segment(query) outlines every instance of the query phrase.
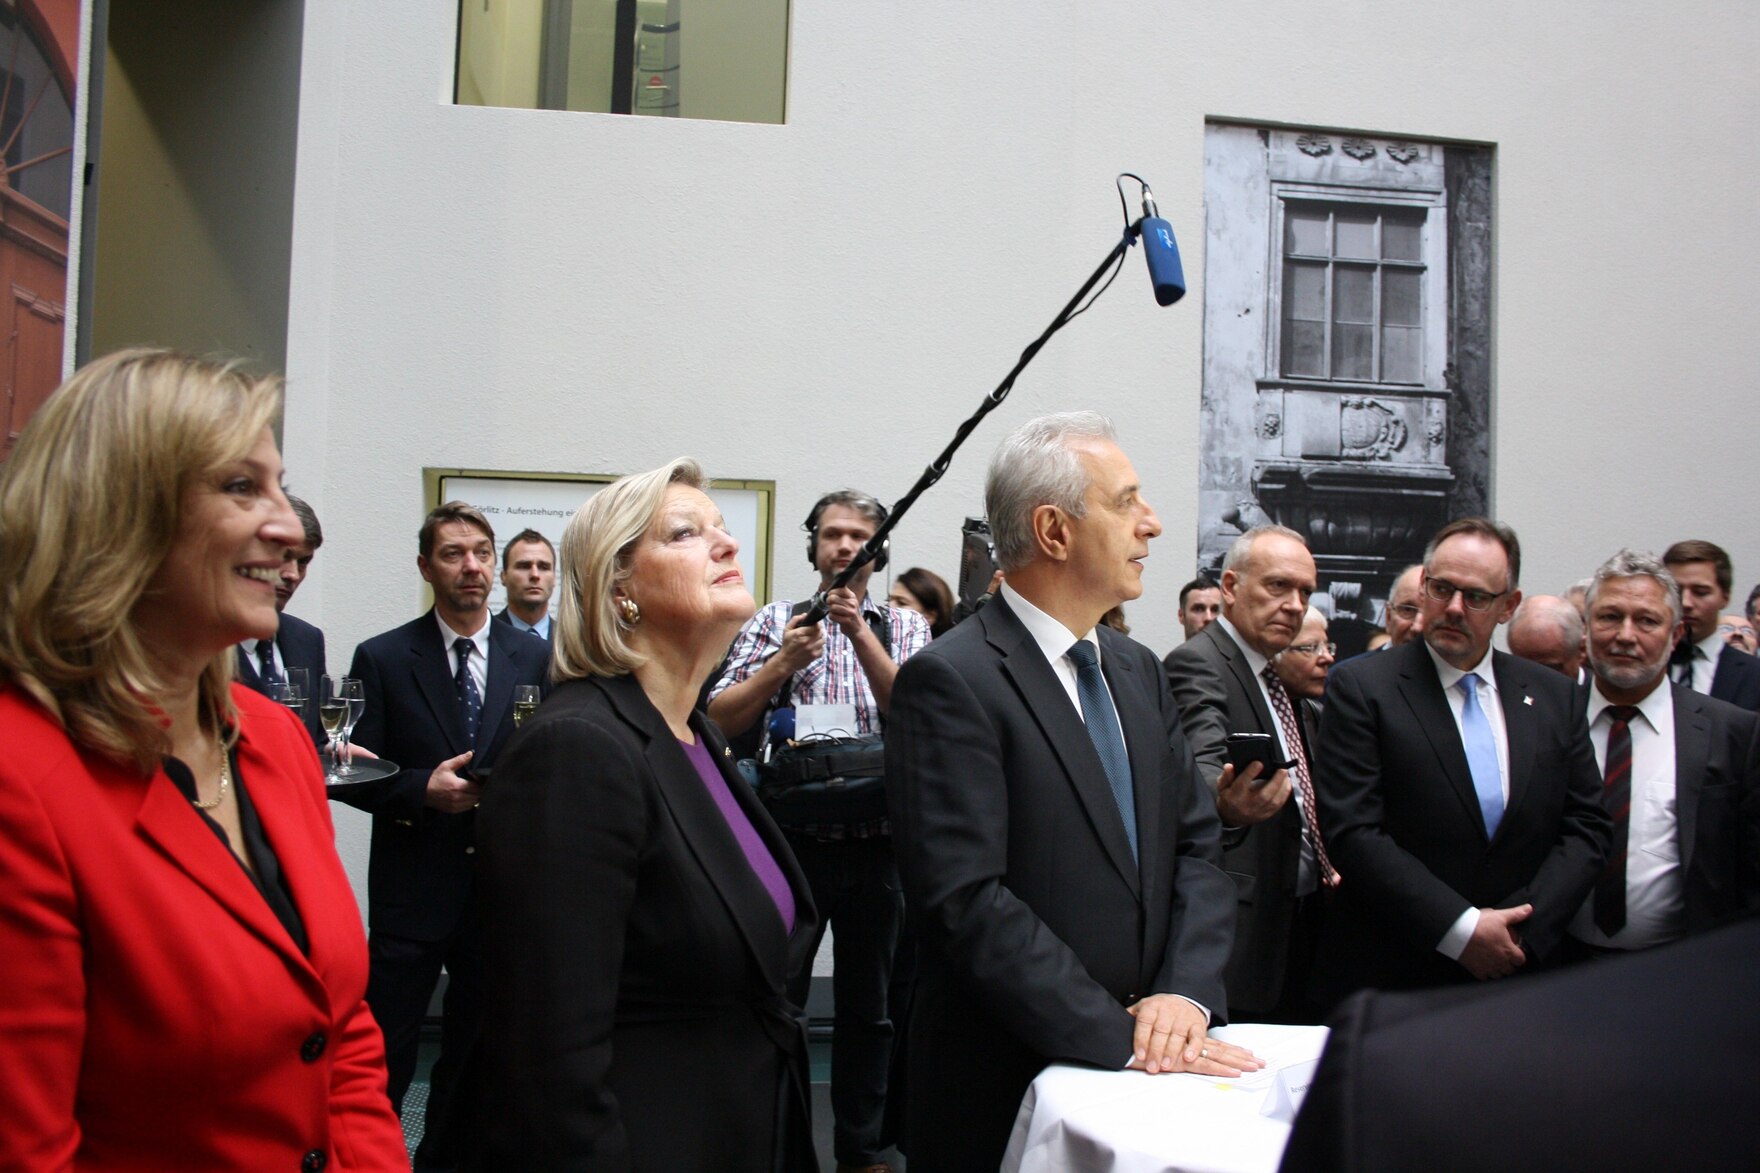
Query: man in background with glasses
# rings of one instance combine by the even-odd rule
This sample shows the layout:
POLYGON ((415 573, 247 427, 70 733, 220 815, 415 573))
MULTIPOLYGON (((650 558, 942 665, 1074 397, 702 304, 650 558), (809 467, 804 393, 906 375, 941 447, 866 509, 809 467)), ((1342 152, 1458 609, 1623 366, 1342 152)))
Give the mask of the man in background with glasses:
POLYGON ((1507 525, 1473 517, 1445 525, 1430 542, 1423 563, 1422 640, 1342 666, 1330 681, 1316 756, 1316 791, 1332 860, 1346 879, 1330 912, 1315 971, 1316 994, 1330 1003, 1361 987, 1420 988, 1499 978, 1555 961, 1570 918, 1592 890, 1604 864, 1611 828, 1582 700, 1561 673, 1491 649, 1492 634, 1519 606, 1520 543, 1507 525))

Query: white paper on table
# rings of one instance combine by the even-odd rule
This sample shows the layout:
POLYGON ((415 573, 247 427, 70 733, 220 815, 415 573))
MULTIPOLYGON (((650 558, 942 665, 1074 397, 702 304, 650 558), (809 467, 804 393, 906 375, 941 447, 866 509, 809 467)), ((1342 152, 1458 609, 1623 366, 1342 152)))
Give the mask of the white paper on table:
POLYGON ((802 704, 796 706, 794 739, 798 741, 815 736, 837 736, 848 737, 857 735, 856 712, 854 704, 802 704))

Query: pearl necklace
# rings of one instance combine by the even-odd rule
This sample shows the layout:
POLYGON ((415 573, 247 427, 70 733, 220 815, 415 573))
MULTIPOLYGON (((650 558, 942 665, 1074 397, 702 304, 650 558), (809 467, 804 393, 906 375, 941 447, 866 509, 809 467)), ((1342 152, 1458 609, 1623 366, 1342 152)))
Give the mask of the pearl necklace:
POLYGON ((212 810, 218 807, 225 799, 229 789, 231 780, 228 755, 223 739, 219 746, 221 752, 220 775, 220 782, 214 798, 206 802, 191 800, 193 806, 200 810, 212 810))

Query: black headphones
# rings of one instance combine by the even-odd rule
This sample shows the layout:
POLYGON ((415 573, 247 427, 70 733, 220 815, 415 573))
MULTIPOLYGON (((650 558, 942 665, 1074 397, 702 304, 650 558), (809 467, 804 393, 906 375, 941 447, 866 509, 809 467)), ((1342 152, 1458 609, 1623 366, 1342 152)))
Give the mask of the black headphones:
MULTIPOLYGON (((803 525, 809 537, 808 548, 809 564, 817 568, 817 550, 819 521, 825 509, 832 505, 845 505, 869 517, 877 514, 876 526, 883 525, 890 514, 886 506, 871 496, 853 490, 845 489, 825 494, 815 503, 803 525)), ((890 542, 889 538, 882 542, 880 551, 869 565, 876 572, 884 569, 889 559, 890 542)))

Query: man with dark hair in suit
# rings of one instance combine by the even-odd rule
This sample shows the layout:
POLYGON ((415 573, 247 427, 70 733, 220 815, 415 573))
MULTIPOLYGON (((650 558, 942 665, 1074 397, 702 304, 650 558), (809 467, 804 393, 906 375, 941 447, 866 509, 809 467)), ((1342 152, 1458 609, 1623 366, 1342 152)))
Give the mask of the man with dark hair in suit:
POLYGON ((1582 702, 1572 682, 1556 671, 1491 649, 1492 635, 1519 604, 1520 545, 1510 528, 1482 517, 1443 526, 1425 551, 1421 640, 1339 666, 1329 685, 1317 752, 1316 787, 1327 846, 1345 880, 1330 911, 1315 971, 1316 993, 1327 1003, 1364 986, 1415 988, 1502 977, 1557 955, 1568 922, 1588 895, 1604 863, 1610 826, 1582 702))
POLYGON ((1665 566, 1651 555, 1622 549, 1596 572, 1587 593, 1592 684, 1586 694, 1591 737, 1605 777, 1605 798, 1614 824, 1610 853, 1600 880, 1569 926, 1579 952, 1600 953, 1648 948, 1710 926, 1736 912, 1760 908, 1760 770, 1754 713, 1668 682, 1665 670, 1682 621, 1679 589, 1665 566))
MULTIPOLYGON (((268 696, 271 684, 286 682, 288 668, 304 668, 308 674, 308 686, 315 691, 327 671, 323 632, 315 626, 288 613, 284 610, 306 575, 315 552, 323 543, 322 527, 309 504, 290 494, 288 500, 303 528, 302 545, 285 549, 276 587, 276 607, 280 614, 278 631, 274 639, 248 640, 238 645, 236 671, 239 682, 268 696)), ((301 717, 316 746, 323 749, 328 739, 319 720, 315 697, 309 697, 301 717)))
POLYGON ((556 558, 554 546, 542 533, 528 528, 511 538, 503 549, 501 579, 506 592, 506 606, 494 615, 494 619, 549 641, 552 630, 551 601, 556 579, 556 558))
POLYGON ((1220 589, 1216 583, 1203 574, 1183 586, 1179 594, 1179 605, 1177 615, 1187 641, 1193 638, 1221 614, 1222 598, 1220 589))
POLYGON ((1212 790, 1224 831, 1224 868, 1237 887, 1235 941, 1225 978, 1231 1020, 1318 1022, 1319 1010, 1308 1000, 1307 985, 1322 915, 1322 889, 1336 882, 1316 825, 1310 787, 1312 756, 1294 701, 1271 663, 1300 633, 1317 579, 1315 563, 1301 534, 1280 525, 1253 527, 1234 541, 1224 559, 1221 585, 1223 612, 1216 622, 1169 654, 1164 662, 1187 739, 1212 790), (1274 739, 1277 760, 1291 765, 1265 779, 1256 763, 1240 776, 1225 761, 1225 744, 1229 734, 1264 734, 1274 739))
POLYGON ((1108 423, 1092 412, 1032 420, 1004 440, 991 464, 986 489, 988 515, 1005 579, 996 600, 904 664, 896 682, 887 741, 887 777, 903 884, 922 937, 908 1070, 907 1132, 912 1173, 996 1169, 1025 1091, 1044 1066, 1062 1062, 1227 1076, 1262 1066, 1249 1053, 1206 1036, 1212 1013, 1221 1022, 1235 890, 1221 870, 1215 802, 1197 769, 1159 665, 1146 649, 1098 622, 1112 606, 1141 595, 1142 560, 1161 527, 1108 423))
POLYGON ((491 621, 486 603, 494 560, 493 530, 481 511, 456 500, 432 510, 419 532, 418 570, 433 589, 434 607, 413 621, 364 642, 356 650, 350 675, 362 680, 366 705, 353 734, 360 743, 403 768, 382 782, 353 787, 337 797, 374 815, 369 877, 369 1004, 385 1036, 390 1098, 397 1110, 413 1077, 420 1029, 443 965, 448 973, 440 1056, 434 1068, 417 1168, 447 1168, 452 1162, 451 1100, 461 1062, 476 1036, 482 1014, 480 936, 472 917, 475 808, 480 794, 480 776, 512 733, 514 685, 544 685, 550 647, 537 637, 491 621))
POLYGON ((1717 629, 1723 609, 1727 606, 1733 583, 1733 568, 1727 552, 1709 541, 1687 540, 1670 545, 1662 559, 1679 586, 1686 631, 1676 646, 1669 674, 1676 684, 1750 710, 1760 710, 1760 660, 1727 643, 1717 629))

